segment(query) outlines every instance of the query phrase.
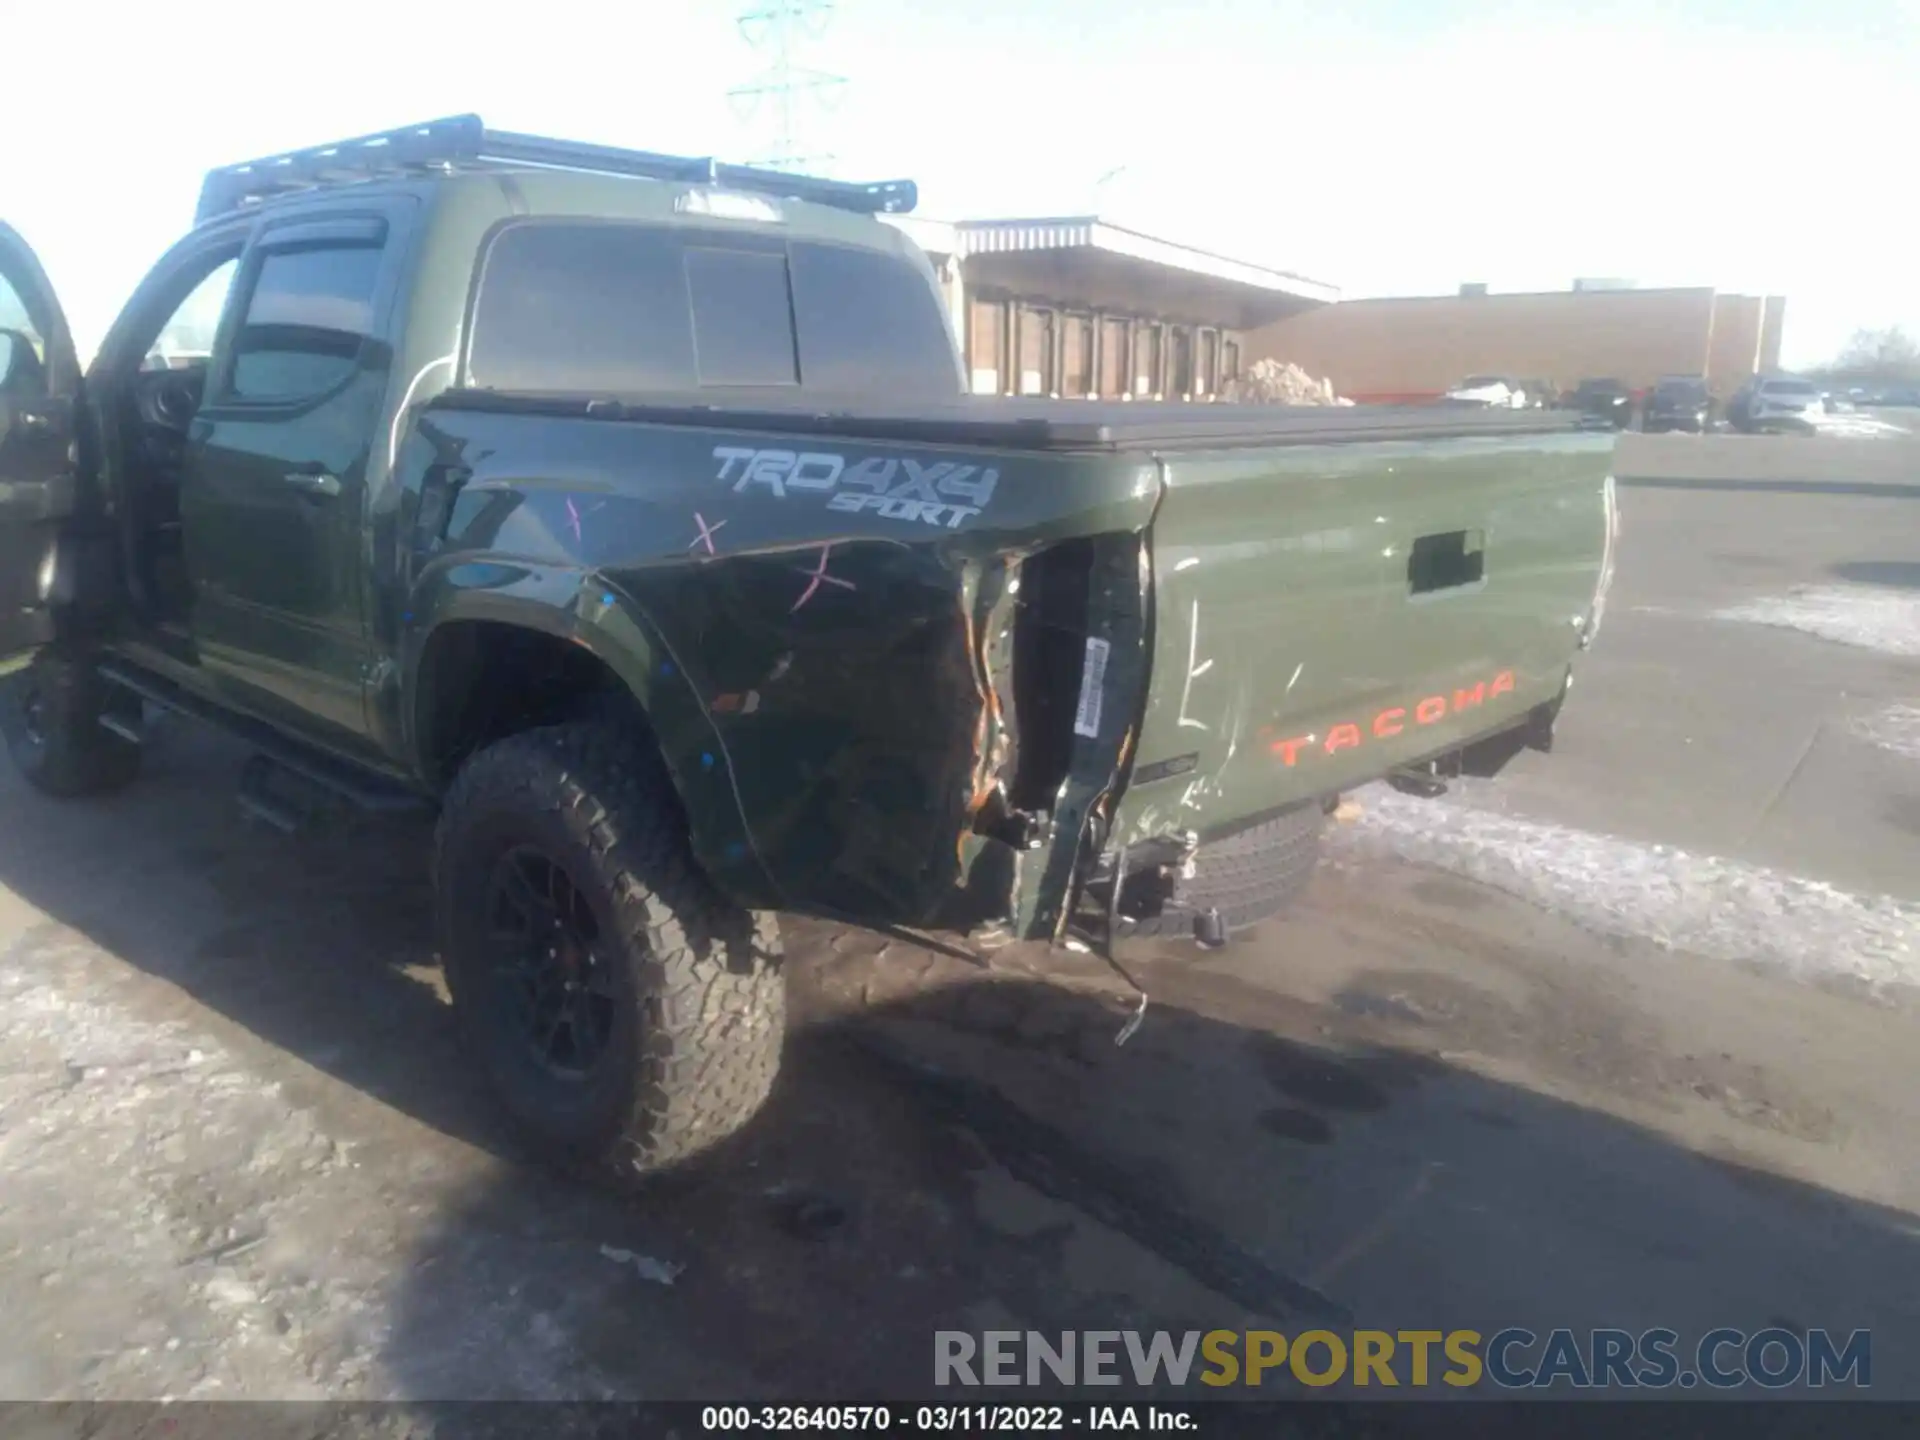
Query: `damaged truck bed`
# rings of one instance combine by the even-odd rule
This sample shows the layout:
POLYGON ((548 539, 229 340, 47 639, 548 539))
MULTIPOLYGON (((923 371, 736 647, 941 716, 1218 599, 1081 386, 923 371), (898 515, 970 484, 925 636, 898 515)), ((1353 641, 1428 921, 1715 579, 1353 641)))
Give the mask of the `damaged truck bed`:
POLYGON ((17 233, 0 229, 0 616, 0 718, 13 759, 42 792, 76 798, 133 782, 153 706, 220 724, 258 750, 240 785, 249 812, 292 832, 334 803, 438 809, 433 865, 438 947, 460 1025, 506 1111, 541 1154, 624 1182, 700 1154, 756 1114, 779 1070, 785 1006, 777 911, 1054 940, 1085 915, 1099 936, 1189 933, 1208 942, 1278 909, 1310 873, 1325 812, 1343 789, 1384 776, 1418 787, 1547 741, 1576 656, 1599 624, 1614 536, 1609 437, 1537 413, 1049 403, 968 398, 945 298, 924 254, 878 215, 912 208, 910 182, 858 185, 493 131, 466 116, 223 168, 207 177, 198 225, 154 265, 83 374, 47 275, 17 233))
POLYGON ((1274 816, 1501 736, 1544 744, 1576 656, 1596 627, 1611 528, 1610 439, 1537 413, 1072 404, 973 399, 912 407, 714 409, 689 402, 550 399, 458 390, 429 406, 403 477, 464 476, 452 525, 418 535, 414 553, 446 562, 509 555, 523 572, 487 576, 496 596, 551 596, 577 576, 576 620, 603 654, 643 648, 626 662, 660 703, 672 688, 689 716, 685 751, 674 754, 702 864, 754 904, 945 929, 1003 923, 1023 938, 1057 937, 1085 883, 1123 863, 1142 877, 1274 816))

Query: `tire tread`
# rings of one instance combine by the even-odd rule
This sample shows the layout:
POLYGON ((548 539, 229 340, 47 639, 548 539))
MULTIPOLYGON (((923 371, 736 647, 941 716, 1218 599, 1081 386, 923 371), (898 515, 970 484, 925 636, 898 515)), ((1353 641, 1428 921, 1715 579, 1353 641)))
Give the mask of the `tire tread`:
MULTIPOLYGON (((735 1133, 761 1109, 777 1078, 784 1032, 785 998, 778 929, 773 915, 742 910, 721 896, 692 862, 680 808, 658 758, 612 723, 585 721, 528 731, 497 742, 468 760, 446 795, 435 839, 435 886, 443 953, 453 940, 446 869, 468 817, 505 810, 527 813, 553 808, 589 857, 594 874, 575 879, 601 888, 620 934, 620 961, 631 968, 637 1007, 637 1063, 623 1079, 619 1124, 587 1150, 563 1145, 555 1158, 627 1183, 691 1158, 735 1133)), ((532 1142, 553 1154, 553 1137, 529 1133, 532 1142)))

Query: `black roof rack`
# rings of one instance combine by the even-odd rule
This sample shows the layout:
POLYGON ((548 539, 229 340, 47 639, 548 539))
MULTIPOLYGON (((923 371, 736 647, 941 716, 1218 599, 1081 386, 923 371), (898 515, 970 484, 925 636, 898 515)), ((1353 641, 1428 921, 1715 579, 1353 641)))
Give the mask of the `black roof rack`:
POLYGON ((700 158, 679 157, 486 129, 479 115, 466 114, 218 168, 205 177, 195 223, 282 196, 334 185, 428 173, 532 168, 639 177, 729 187, 826 205, 863 214, 907 214, 917 203, 917 186, 910 180, 855 184, 700 158))

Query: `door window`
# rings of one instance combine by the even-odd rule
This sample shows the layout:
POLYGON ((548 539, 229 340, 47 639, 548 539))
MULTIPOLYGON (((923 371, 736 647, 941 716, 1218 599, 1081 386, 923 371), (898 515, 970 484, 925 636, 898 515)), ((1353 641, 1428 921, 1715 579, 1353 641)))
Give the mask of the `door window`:
POLYGON ((0 330, 11 331, 25 340, 17 340, 12 336, 0 337, 0 376, 12 370, 21 375, 44 372, 45 338, 27 310, 23 299, 4 273, 0 271, 0 330), (32 359, 13 357, 12 350, 15 345, 23 343, 32 350, 32 359))
POLYGON ((362 350, 373 333, 373 302, 383 252, 373 243, 332 243, 268 251, 262 259, 236 340, 229 391, 232 398, 249 401, 299 401, 322 396, 347 380, 359 367, 362 350))
POLYGON ((30 653, 53 639, 53 607, 87 597, 74 594, 85 571, 64 560, 58 522, 72 513, 73 486, 58 483, 68 469, 69 426, 43 403, 53 394, 64 396, 75 368, 71 347, 44 276, 23 240, 0 223, 0 330, 0 422, 0 508, 6 512, 0 531, 0 668, 10 672, 30 653))
POLYGON ((237 272, 238 256, 226 260, 200 281, 161 326, 140 365, 141 370, 176 369, 203 367, 210 362, 218 326, 237 272))

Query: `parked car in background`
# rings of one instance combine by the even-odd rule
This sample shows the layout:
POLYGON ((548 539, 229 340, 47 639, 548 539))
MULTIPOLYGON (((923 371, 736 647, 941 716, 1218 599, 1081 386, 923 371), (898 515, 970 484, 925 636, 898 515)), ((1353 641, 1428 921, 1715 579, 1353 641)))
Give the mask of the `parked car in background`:
POLYGON ((1705 380, 1697 376, 1668 376, 1659 380, 1649 393, 1643 410, 1642 429, 1650 434, 1677 430, 1706 434, 1712 427, 1713 400, 1705 380))
POLYGON ((1446 393, 1446 399, 1457 402, 1483 405, 1493 408, 1523 409, 1527 407, 1527 396, 1522 383, 1507 377, 1483 375, 1468 377, 1446 393))
POLYGON ((1742 386, 1728 406, 1727 419, 1734 429, 1746 433, 1814 432, 1827 414, 1825 400, 1817 386, 1808 381, 1787 376, 1760 376, 1742 386))
POLYGON ((1891 385, 1893 386, 1855 387, 1847 391, 1848 398, 1856 409, 1880 407, 1920 407, 1920 387, 1908 385, 1891 385))
POLYGON ((1550 381, 1535 378, 1519 381, 1525 396, 1526 408, 1553 408, 1557 400, 1557 391, 1550 381))
POLYGON ((1633 392, 1624 382, 1614 378, 1587 378, 1577 384, 1568 401, 1569 407, 1604 420, 1623 430, 1630 422, 1633 409, 1633 392))

